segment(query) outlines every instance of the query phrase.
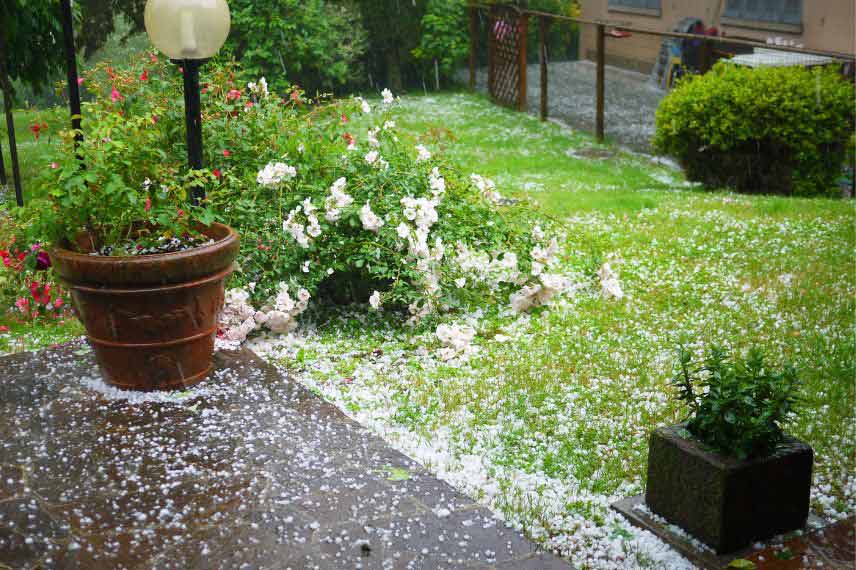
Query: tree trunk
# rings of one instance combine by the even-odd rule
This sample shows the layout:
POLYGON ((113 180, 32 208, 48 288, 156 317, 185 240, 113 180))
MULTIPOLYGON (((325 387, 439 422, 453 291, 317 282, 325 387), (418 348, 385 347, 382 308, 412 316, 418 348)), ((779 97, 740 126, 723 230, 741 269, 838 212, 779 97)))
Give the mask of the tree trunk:
POLYGON ((403 88, 403 84, 401 70, 401 64, 399 56, 399 51, 397 47, 386 50, 386 63, 387 87, 396 93, 400 93, 403 88))
POLYGON ((7 184, 7 177, 5 168, 5 164, 2 151, 2 145, 0 145, 0 186, 5 188, 7 184))

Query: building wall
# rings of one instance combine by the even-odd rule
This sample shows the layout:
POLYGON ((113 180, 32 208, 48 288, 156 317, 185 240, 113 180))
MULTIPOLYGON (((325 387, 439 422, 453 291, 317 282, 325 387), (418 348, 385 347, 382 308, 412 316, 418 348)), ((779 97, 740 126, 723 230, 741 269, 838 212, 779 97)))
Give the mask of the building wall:
MULTIPOLYGON (((727 36, 765 41, 770 37, 779 37, 800 43, 809 48, 847 53, 856 53, 856 2, 852 0, 803 0, 802 33, 797 33, 785 26, 759 30, 757 23, 746 22, 744 26, 720 18, 725 6, 725 0, 661 0, 660 15, 608 9, 608 0, 581 0, 581 18, 591 20, 601 20, 613 25, 623 25, 665 32, 670 30, 685 17, 696 17, 701 19, 707 27, 715 26, 727 36)), ((607 64, 647 73, 651 70, 656 60, 661 44, 661 37, 635 33, 631 37, 618 39, 606 36, 606 58, 607 64)), ((580 58, 592 60, 596 59, 596 27, 592 25, 581 25, 580 58)))

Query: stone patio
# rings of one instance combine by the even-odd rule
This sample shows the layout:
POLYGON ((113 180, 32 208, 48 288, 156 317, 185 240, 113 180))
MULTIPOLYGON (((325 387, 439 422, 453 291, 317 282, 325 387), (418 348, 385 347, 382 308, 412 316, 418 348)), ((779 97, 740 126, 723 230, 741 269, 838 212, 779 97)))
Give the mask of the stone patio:
POLYGON ((0 358, 0 568, 124 568, 431 569, 455 568, 525 570, 570 569, 565 561, 543 552, 517 532, 507 528, 487 510, 451 488, 251 352, 221 352, 216 355, 216 373, 189 392, 145 395, 119 392, 103 385, 86 344, 74 343, 57 349, 0 358))

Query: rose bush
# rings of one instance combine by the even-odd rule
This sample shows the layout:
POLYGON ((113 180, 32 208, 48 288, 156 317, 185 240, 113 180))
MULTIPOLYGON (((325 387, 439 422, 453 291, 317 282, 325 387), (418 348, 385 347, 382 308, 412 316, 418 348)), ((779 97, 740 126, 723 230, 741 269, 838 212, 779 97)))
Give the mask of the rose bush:
POLYGON ((124 70, 99 65, 84 78, 99 95, 84 108, 84 141, 75 152, 72 133, 64 133, 65 147, 41 181, 49 186, 51 200, 31 206, 40 212, 32 230, 38 238, 69 243, 83 230, 96 242, 122 254, 147 253, 149 243, 191 235, 195 227, 219 220, 236 228, 243 239, 237 270, 232 277, 222 324, 227 338, 241 340, 260 327, 276 332, 290 331, 313 297, 326 303, 357 302, 408 311, 411 324, 432 313, 498 305, 521 311, 546 303, 569 286, 569 280, 553 271, 561 254, 556 237, 544 231, 527 208, 505 202, 492 181, 476 174, 460 172, 433 148, 432 140, 410 141, 396 130, 397 100, 387 89, 377 104, 358 97, 345 100, 308 100, 296 88, 283 97, 271 93, 264 78, 248 81, 236 66, 211 64, 203 68, 202 87, 205 169, 187 173, 180 70, 151 55, 124 70), (189 203, 190 187, 203 185, 208 197, 198 208, 189 203), (129 228, 144 228, 143 235, 131 234, 129 228))

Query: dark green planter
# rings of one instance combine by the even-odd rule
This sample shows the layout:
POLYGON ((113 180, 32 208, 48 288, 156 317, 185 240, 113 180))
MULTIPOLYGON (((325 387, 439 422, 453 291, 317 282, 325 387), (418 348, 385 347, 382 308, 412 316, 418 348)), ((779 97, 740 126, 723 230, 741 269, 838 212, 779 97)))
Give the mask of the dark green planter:
POLYGON ((698 442, 684 437, 686 432, 680 425, 657 429, 650 438, 648 474, 645 502, 654 513, 677 525, 719 553, 732 552, 759 540, 804 527, 808 516, 813 459, 813 449, 805 443, 789 437, 772 453, 742 461, 706 450, 698 442))

